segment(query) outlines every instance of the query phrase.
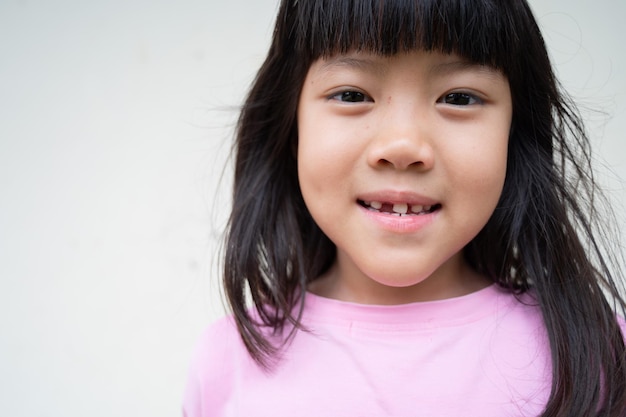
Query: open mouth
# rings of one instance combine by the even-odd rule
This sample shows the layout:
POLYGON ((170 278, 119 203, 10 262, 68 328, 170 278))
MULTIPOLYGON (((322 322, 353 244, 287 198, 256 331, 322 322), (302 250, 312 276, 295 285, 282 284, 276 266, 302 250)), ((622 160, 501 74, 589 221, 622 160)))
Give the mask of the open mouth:
POLYGON ((382 213, 387 213, 391 215, 401 216, 420 215, 429 214, 440 209, 442 204, 429 205, 414 205, 406 203, 392 203, 373 201, 368 201, 358 200, 358 203, 363 207, 369 210, 382 213))

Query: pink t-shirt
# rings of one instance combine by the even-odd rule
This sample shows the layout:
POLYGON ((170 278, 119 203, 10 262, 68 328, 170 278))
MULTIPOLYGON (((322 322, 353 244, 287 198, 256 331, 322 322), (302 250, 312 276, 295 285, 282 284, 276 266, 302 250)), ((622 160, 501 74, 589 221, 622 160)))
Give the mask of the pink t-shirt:
POLYGON ((546 404, 551 388, 551 365, 549 348, 540 311, 528 295, 520 300, 493 285, 470 295, 446 300, 393 306, 362 305, 338 301, 307 294, 303 322, 310 332, 299 332, 271 373, 263 372, 250 358, 230 318, 225 318, 212 325, 202 336, 192 362, 183 407, 185 417, 233 416, 248 417, 364 417, 373 416, 502 417, 538 416, 546 404))

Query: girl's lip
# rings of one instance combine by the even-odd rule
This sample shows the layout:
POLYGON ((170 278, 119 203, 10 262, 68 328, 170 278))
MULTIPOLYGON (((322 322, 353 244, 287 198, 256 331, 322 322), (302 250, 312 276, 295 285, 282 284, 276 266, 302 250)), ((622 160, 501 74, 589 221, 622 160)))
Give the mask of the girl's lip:
POLYGON ((373 210, 359 204, 358 207, 370 224, 374 225, 377 229, 399 235, 413 234, 419 232, 434 222, 440 213, 441 205, 435 205, 437 208, 433 211, 421 214, 396 215, 392 213, 373 210))

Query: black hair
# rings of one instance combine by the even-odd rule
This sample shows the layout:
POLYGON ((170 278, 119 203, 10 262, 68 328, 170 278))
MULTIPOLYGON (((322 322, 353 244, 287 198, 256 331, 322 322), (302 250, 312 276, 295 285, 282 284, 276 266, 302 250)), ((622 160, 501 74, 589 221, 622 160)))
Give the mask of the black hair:
POLYGON ((603 243, 606 235, 596 227, 601 199, 592 173, 590 144, 576 108, 558 86, 540 30, 525 0, 283 0, 280 6, 270 50, 254 82, 239 117, 235 147, 235 166, 233 207, 225 240, 224 289, 242 338, 250 354, 262 366, 269 368, 284 346, 273 339, 289 324, 290 332, 278 339, 286 344, 299 328, 306 286, 329 268, 335 257, 335 247, 314 222, 305 205, 298 185, 296 155, 298 143, 296 111, 302 85, 310 65, 317 59, 358 49, 386 56, 405 51, 420 50, 455 53, 472 62, 497 68, 509 79, 513 108, 505 185, 499 204, 484 229, 465 247, 465 257, 474 268, 514 294, 532 290, 540 306, 550 341, 553 367, 552 391, 543 416, 626 416, 626 350, 615 312, 624 313, 626 306, 620 292, 620 281, 612 276, 612 256, 603 243))

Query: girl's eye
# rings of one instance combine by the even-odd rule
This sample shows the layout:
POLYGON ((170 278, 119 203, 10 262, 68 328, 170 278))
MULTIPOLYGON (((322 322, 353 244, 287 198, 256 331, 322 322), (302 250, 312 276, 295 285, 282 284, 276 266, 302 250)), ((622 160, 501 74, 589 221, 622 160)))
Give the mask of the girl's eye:
POLYGON ((440 103, 453 105, 458 106, 466 106, 476 104, 481 104, 482 102, 479 98, 471 94, 462 92, 453 92, 447 94, 443 96, 438 100, 440 103))
POLYGON ((344 91, 334 95, 330 97, 330 99, 340 101, 338 102, 353 103, 369 102, 374 101, 364 93, 357 91, 348 90, 350 91, 344 91))

